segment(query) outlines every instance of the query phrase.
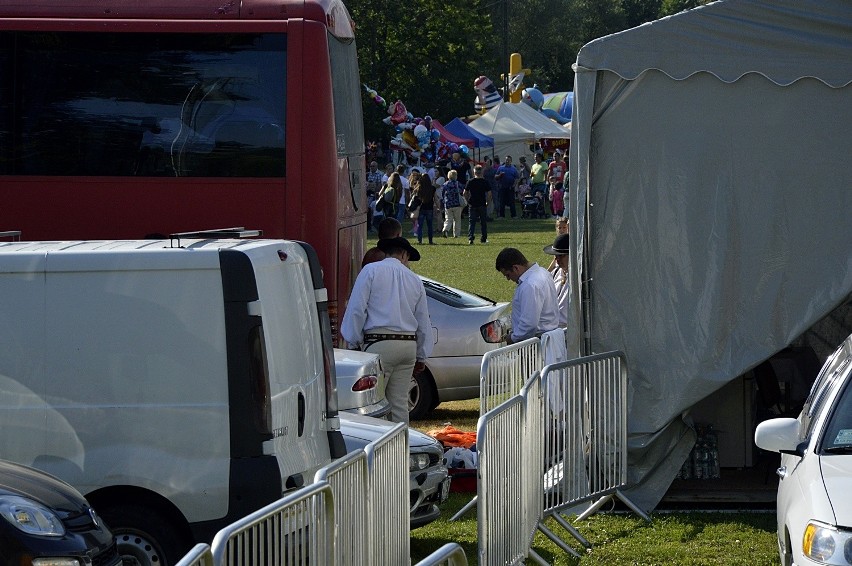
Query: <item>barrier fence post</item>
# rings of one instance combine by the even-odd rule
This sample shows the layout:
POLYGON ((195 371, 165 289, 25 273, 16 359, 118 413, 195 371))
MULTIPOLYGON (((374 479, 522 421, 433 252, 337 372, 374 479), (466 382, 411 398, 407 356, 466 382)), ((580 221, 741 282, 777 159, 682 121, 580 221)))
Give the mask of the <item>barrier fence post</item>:
POLYGON ((369 479, 370 522, 368 527, 370 535, 377 541, 369 563, 379 566, 394 566, 410 563, 409 463, 408 429, 405 424, 399 423, 389 432, 376 441, 367 445, 365 449, 370 470, 369 479))
MULTIPOLYGON (((362 450, 352 452, 321 469, 315 474, 314 482, 328 482, 332 489, 334 506, 334 524, 337 543, 334 550, 338 564, 355 566, 366 563, 373 554, 376 536, 368 536, 364 539, 365 526, 369 529, 370 522, 369 513, 369 470, 366 452, 362 450)), ((372 529, 365 532, 372 534, 372 529)))

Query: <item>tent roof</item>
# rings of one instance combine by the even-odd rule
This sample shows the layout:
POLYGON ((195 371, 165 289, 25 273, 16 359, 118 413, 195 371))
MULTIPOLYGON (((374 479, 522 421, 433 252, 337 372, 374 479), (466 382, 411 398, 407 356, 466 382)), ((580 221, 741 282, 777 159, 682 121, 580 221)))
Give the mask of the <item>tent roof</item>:
POLYGON ((455 118, 443 127, 449 131, 460 137, 470 137, 475 139, 475 147, 493 147, 493 139, 490 137, 485 135, 470 127, 458 118, 455 118))
POLYGON ((476 141, 472 136, 468 137, 458 136, 449 130, 437 120, 433 118, 432 123, 432 127, 438 130, 443 138, 450 142, 460 145, 467 145, 472 147, 476 145, 476 141))
POLYGON ((470 127, 483 134, 488 135, 499 141, 528 139, 529 140, 547 138, 570 138, 570 131, 554 122, 542 114, 523 103, 508 103, 504 102, 491 109, 485 114, 470 123, 470 127))
POLYGON ((580 50, 577 57, 578 70, 608 70, 627 80, 635 79, 646 70, 656 69, 677 80, 682 80, 697 72, 708 72, 725 82, 733 82, 748 73, 760 73, 778 85, 788 85, 801 78, 813 77, 835 88, 848 84, 852 71, 850 15, 852 4, 845 2, 826 2, 822 0, 722 0, 592 41, 580 50))

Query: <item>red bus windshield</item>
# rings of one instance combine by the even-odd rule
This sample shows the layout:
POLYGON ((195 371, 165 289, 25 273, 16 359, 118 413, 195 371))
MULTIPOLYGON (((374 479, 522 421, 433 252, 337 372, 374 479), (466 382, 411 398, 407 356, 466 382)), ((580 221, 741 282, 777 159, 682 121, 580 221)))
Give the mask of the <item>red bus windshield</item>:
POLYGON ((186 5, 192 13, 178 19, 165 8, 162 17, 132 0, 108 0, 77 10, 69 5, 0 7, 0 199, 0 230, 20 230, 22 239, 117 239, 165 236, 171 233, 240 226, 263 231, 264 237, 296 239, 310 242, 319 253, 333 309, 341 309, 357 273, 366 237, 366 197, 364 193, 364 148, 357 61, 351 22, 342 4, 333 0, 283 2, 291 11, 272 11, 264 1, 243 2, 237 13, 218 14, 198 1, 186 5), (114 18, 102 19, 111 7, 114 18))

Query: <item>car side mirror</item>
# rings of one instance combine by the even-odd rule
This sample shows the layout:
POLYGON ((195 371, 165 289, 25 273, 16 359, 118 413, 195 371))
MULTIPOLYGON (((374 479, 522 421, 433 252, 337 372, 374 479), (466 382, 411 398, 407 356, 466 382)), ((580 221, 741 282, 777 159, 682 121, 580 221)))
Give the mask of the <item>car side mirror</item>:
POLYGON ((781 453, 799 457, 800 458, 804 456, 804 453, 807 447, 807 441, 803 441, 796 446, 794 450, 789 450, 783 449, 779 451, 781 453))
POLYGON ((775 418, 759 423, 755 431, 755 443, 759 448, 770 451, 802 456, 803 451, 799 449, 806 443, 800 443, 799 428, 799 423, 797 419, 793 418, 775 418))

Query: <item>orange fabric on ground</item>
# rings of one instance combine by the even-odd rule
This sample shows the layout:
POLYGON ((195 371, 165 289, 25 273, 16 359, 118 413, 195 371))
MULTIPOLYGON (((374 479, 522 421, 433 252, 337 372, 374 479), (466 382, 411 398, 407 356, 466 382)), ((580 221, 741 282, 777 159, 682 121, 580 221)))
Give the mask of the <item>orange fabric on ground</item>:
POLYGON ((462 431, 450 425, 445 425, 443 428, 430 430, 426 434, 438 440, 446 447, 456 447, 469 448, 476 443, 476 433, 462 431))

